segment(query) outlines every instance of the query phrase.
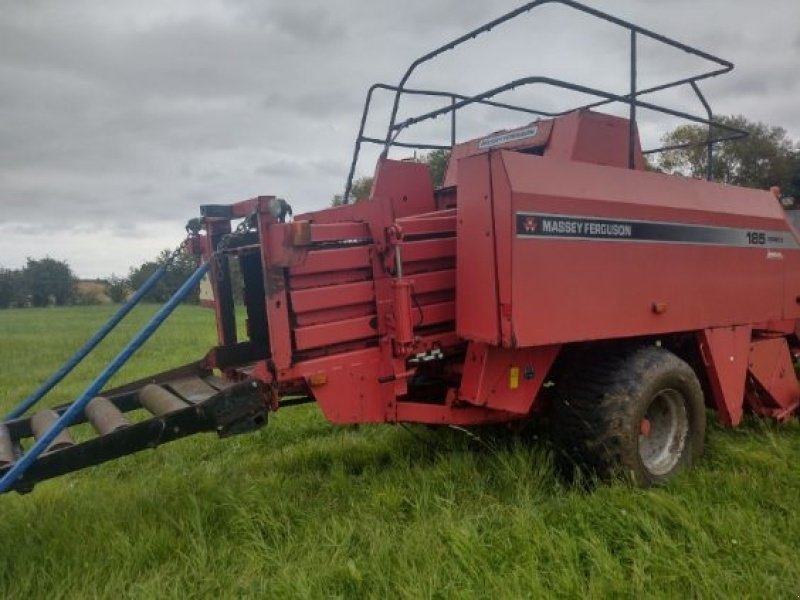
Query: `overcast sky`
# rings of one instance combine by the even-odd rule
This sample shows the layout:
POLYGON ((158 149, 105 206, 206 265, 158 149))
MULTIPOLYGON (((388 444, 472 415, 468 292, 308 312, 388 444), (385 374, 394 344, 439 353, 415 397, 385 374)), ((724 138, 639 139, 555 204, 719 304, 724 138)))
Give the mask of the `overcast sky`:
MULTIPOLYGON (((118 274, 180 241, 185 221, 204 203, 226 203, 268 193, 286 197, 297 211, 324 207, 343 188, 366 88, 374 81, 396 83, 405 67, 416 57, 466 30, 522 4, 518 1, 414 0, 267 1, 261 0, 0 0, 0 267, 22 267, 26 256, 65 259, 81 278, 118 274)), ((800 6, 797 0, 591 0, 587 3, 735 62, 733 73, 702 85, 716 113, 742 115, 786 128, 794 139, 800 139, 800 6)), ((409 84, 474 93, 516 77, 542 74, 623 93, 627 81, 626 34, 558 6, 546 6, 471 42, 436 65, 422 68, 409 84)), ((642 85, 700 70, 704 66, 685 54, 641 43, 642 85)), ((526 122, 514 113, 471 110, 459 118, 459 140, 526 122)), ((578 104, 583 98, 545 89, 517 90, 506 99, 535 102, 549 110, 578 104)), ((640 124, 645 146, 652 146, 675 122, 643 113, 640 124)), ((446 118, 406 139, 447 142, 446 118)), ((663 95, 660 99, 699 114, 703 109, 688 95, 663 95)), ((386 104, 378 101, 370 133, 383 135, 386 104)), ((371 174, 375 155, 367 152, 358 173, 371 174)), ((432 104, 406 103, 404 114, 434 108, 432 104)))

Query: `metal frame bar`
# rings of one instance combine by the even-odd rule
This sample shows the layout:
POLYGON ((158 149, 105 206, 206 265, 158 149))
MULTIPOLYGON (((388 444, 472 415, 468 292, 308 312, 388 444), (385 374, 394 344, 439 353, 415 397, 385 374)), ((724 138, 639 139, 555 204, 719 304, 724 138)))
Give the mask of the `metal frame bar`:
MULTIPOLYGON (((696 82, 730 72, 734 67, 733 63, 622 19, 572 0, 534 0, 454 39, 414 60, 402 76, 398 85, 375 84, 368 89, 343 198, 345 204, 349 202, 353 179, 362 143, 383 144, 383 158, 392 146, 426 149, 447 149, 442 145, 397 142, 397 138, 403 129, 427 119, 451 113, 450 148, 456 143, 456 111, 472 104, 481 104, 546 117, 554 118, 579 110, 584 110, 615 103, 623 103, 629 105, 629 167, 634 168, 637 106, 708 125, 709 134, 705 144, 708 148, 708 163, 707 176, 711 177, 713 150, 713 144, 746 136, 748 132, 713 122, 713 114, 696 82), (483 34, 506 22, 545 4, 559 4, 625 29, 630 32, 630 88, 626 96, 545 77, 525 77, 473 96, 444 91, 411 89, 405 87, 413 72, 421 65, 458 46, 483 34), (639 35, 686 52, 717 66, 704 72, 640 90, 637 85, 637 42, 639 35), (551 112, 490 100, 494 95, 531 83, 543 83, 596 96, 599 100, 560 112, 551 112), (689 84, 708 113, 706 119, 639 100, 640 96, 689 84), (394 97, 385 139, 381 140, 363 134, 375 90, 394 91, 394 97), (450 98, 450 105, 397 123, 397 117, 401 97, 406 94, 450 98), (727 131, 730 135, 713 139, 713 127, 727 131)), ((678 148, 673 146, 643 151, 644 155, 678 148)))

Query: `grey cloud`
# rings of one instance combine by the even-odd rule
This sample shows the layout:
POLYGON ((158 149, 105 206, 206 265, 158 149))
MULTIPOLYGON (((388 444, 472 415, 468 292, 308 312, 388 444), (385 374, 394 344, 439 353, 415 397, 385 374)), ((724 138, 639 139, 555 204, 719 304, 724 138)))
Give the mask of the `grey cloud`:
POLYGON ((313 6, 304 3, 291 6, 284 5, 272 7, 267 11, 266 19, 272 27, 273 31, 287 38, 292 43, 315 45, 329 45, 342 39, 345 33, 345 24, 340 19, 338 22, 331 9, 334 5, 329 3, 313 6))

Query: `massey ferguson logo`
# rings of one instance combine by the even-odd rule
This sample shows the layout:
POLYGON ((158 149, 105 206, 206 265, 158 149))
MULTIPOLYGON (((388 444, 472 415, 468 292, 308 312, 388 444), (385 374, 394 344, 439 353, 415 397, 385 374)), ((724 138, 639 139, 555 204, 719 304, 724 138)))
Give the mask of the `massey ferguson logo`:
POLYGON ((540 237, 566 237, 590 239, 612 239, 616 238, 629 239, 633 238, 633 227, 631 223, 610 221, 606 220, 577 217, 525 214, 517 215, 517 232, 522 235, 540 237))
POLYGON ((533 216, 526 216, 523 222, 523 229, 525 233, 535 233, 538 225, 536 218, 533 216))

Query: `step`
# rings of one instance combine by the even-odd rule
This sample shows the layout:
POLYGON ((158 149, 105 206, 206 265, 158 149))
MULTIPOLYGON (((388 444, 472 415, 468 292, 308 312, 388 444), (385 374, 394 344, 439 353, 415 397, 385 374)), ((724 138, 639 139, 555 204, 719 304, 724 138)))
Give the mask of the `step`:
MULTIPOLYGON (((50 409, 45 409, 33 415, 31 419, 31 428, 34 438, 37 440, 44 436, 45 434, 59 418, 59 414, 55 411, 50 409)), ((74 446, 75 442, 70 433, 66 429, 58 434, 45 451, 47 452, 58 450, 74 446)))
POLYGON ((159 385, 153 384, 147 384, 139 392, 138 397, 141 405, 155 416, 161 416, 187 408, 189 405, 179 398, 159 385))
POLYGON ((87 418, 98 434, 105 435, 123 428, 129 427, 131 423, 125 416, 111 401, 104 397, 99 396, 92 399, 86 407, 85 412, 87 418))

